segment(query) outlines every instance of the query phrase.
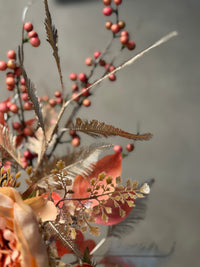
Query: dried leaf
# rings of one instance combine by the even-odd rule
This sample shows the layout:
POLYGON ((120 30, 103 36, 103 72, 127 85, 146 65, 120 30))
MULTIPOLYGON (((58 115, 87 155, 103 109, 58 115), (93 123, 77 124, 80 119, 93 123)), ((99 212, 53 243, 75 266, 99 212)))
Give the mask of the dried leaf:
POLYGON ((101 135, 107 138, 107 137, 112 136, 119 136, 130 139, 134 140, 138 140, 142 141, 143 140, 147 140, 151 138, 152 136, 152 134, 151 133, 143 134, 133 134, 124 131, 111 125, 105 124, 104 122, 100 122, 96 120, 93 120, 89 122, 88 120, 83 120, 79 118, 76 118, 76 123, 74 124, 73 122, 69 129, 72 130, 79 131, 89 135, 93 137, 100 137, 101 135))
POLYGON ((23 168, 22 161, 21 163, 20 153, 18 149, 16 147, 16 143, 15 141, 16 137, 13 137, 10 133, 8 128, 7 127, 0 124, 0 147, 7 152, 9 156, 22 168, 23 168))

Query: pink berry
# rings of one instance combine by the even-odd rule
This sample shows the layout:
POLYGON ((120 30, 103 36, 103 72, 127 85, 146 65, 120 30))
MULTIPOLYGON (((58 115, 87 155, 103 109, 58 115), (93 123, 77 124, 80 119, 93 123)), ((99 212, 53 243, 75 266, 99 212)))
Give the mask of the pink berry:
POLYGON ((126 148, 128 152, 129 151, 130 152, 134 150, 134 144, 132 143, 128 144, 127 144, 126 148))
POLYGON ((38 47, 40 44, 40 39, 37 37, 32 37, 31 39, 30 37, 30 42, 33 47, 38 47))
POLYGON ((135 46, 135 42, 131 41, 128 41, 126 45, 129 50, 133 50, 134 49, 136 45, 135 46))
POLYGON ((0 71, 3 71, 7 69, 7 63, 4 61, 0 61, 0 71))
POLYGON ((111 29, 113 33, 118 33, 120 30, 120 26, 117 24, 112 24, 111 29))
POLYGON ((89 107, 91 105, 91 101, 90 100, 86 98, 87 99, 84 99, 82 103, 85 107, 89 107))
POLYGON ((81 91, 82 95, 87 97, 88 96, 90 95, 89 90, 85 89, 87 88, 82 88, 81 91))
POLYGON ((58 104, 62 104, 63 100, 63 98, 61 97, 57 97, 56 100, 57 105, 58 104))
POLYGON ((105 26, 107 29, 111 29, 112 23, 111 21, 107 21, 105 24, 105 26))
POLYGON ((87 81, 87 77, 85 73, 79 73, 78 77, 81 82, 86 82, 87 81))
POLYGON ((55 107, 57 103, 55 99, 53 98, 48 100, 50 101, 49 102, 50 106, 54 107, 54 105, 55 107))
POLYGON ((121 44, 125 45, 126 44, 128 43, 129 39, 129 37, 125 35, 123 36, 121 36, 120 39, 121 44))
POLYGON ((15 104, 11 104, 10 108, 9 106, 10 111, 16 114, 16 112, 17 114, 19 109, 18 106, 15 104))
POLYGON ((22 128, 22 124, 19 122, 14 122, 13 121, 12 126, 14 130, 20 130, 18 129, 22 128))
POLYGON ((95 51, 93 55, 95 59, 100 58, 98 57, 102 54, 101 53, 100 51, 96 51, 96 53, 95 51))
POLYGON ((72 94, 72 97, 74 101, 78 102, 80 98, 81 97, 77 95, 79 94, 75 92, 75 93, 72 94))
POLYGON ((32 103, 27 101, 28 102, 25 102, 23 107, 24 107, 25 110, 32 110, 33 108, 33 104, 32 103))
POLYGON ((61 97, 61 95, 62 95, 60 91, 56 91, 54 94, 55 97, 61 97))
POLYGON ((106 16, 110 16, 111 15, 113 11, 111 7, 105 7, 102 12, 104 12, 102 13, 106 16))
POLYGON ((22 100, 24 101, 28 101, 29 99, 28 93, 23 93, 21 96, 22 100))
POLYGON ((16 59, 16 54, 14 50, 9 50, 7 53, 7 57, 10 59, 16 59))
POLYGON ((129 33, 128 32, 124 30, 125 31, 123 31, 119 34, 122 36, 128 36, 129 38, 129 33))
POLYGON ((116 5, 120 5, 122 2, 122 0, 114 0, 114 2, 116 5))
POLYGON ((20 79, 20 83, 23 85, 25 85, 25 79, 23 77, 20 79))
POLYGON ((24 25, 24 29, 28 32, 29 32, 33 30, 33 26, 32 23, 28 22, 27 21, 24 25))
POLYGON ((110 74, 109 77, 110 82, 111 81, 115 81, 116 79, 116 78, 115 74, 110 74))
POLYGON ((0 112, 6 113, 10 110, 9 109, 6 102, 1 102, 0 105, 0 112))
POLYGON ((77 84, 73 84, 71 88, 72 88, 72 91, 78 91, 79 88, 77 84))
POLYGON ((111 4, 111 0, 103 0, 104 5, 110 5, 111 4))
POLYGON ((77 74, 75 73, 71 73, 69 76, 70 80, 75 81, 77 78, 77 74))
POLYGON ((80 145, 80 138, 77 136, 73 138, 72 140, 72 144, 75 148, 76 147, 80 145))
POLYGON ((33 136, 34 134, 33 130, 29 127, 28 126, 23 129, 23 134, 26 136, 33 136))
POLYGON ((13 86, 15 86, 15 81, 14 77, 7 77, 6 80, 6 85, 13 86))
POLYGON ((85 59, 85 64, 88 66, 92 66, 93 62, 91 57, 89 57, 85 59))
POLYGON ((110 67, 109 65, 108 71, 110 72, 114 70, 115 68, 112 64, 110 67))
POLYGON ((37 31, 36 33, 33 29, 32 31, 28 32, 28 37, 30 38, 34 37, 38 37, 37 31))
POLYGON ((33 159, 34 155, 32 154, 30 150, 25 150, 23 154, 23 155, 25 158, 30 160, 33 159))
POLYGON ((115 145, 113 148, 114 152, 117 153, 121 153, 123 149, 122 146, 118 145, 115 145))

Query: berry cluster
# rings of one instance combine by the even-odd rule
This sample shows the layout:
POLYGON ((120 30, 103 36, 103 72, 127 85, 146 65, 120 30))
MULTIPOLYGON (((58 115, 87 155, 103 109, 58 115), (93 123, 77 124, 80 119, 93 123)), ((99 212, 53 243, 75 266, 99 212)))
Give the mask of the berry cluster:
POLYGON ((32 23, 28 22, 27 21, 24 25, 24 29, 27 33, 27 39, 33 47, 38 47, 40 44, 40 40, 36 31, 33 30, 33 26, 32 23))
POLYGON ((123 20, 119 20, 118 7, 122 2, 122 0, 113 0, 115 7, 113 7, 111 6, 112 2, 111 0, 103 0, 104 5, 106 5, 107 6, 103 8, 103 13, 105 16, 109 16, 113 14, 113 12, 116 16, 116 22, 114 23, 110 21, 107 21, 105 24, 106 29, 111 30, 114 38, 119 37, 120 37, 120 41, 122 45, 122 49, 123 48, 127 47, 129 50, 133 50, 135 47, 135 42, 129 40, 129 33, 125 30, 121 30, 124 29, 126 25, 124 21, 123 20), (120 36, 117 36, 117 33, 120 33, 120 36))
MULTIPOLYGON (((113 148, 114 152, 117 153, 122 153, 123 151, 123 147, 120 145, 115 145, 113 148)), ((132 152, 133 151, 135 147, 133 143, 128 143, 126 146, 127 153, 128 152, 132 152)), ((127 154, 123 154, 123 156, 127 156, 127 154)))

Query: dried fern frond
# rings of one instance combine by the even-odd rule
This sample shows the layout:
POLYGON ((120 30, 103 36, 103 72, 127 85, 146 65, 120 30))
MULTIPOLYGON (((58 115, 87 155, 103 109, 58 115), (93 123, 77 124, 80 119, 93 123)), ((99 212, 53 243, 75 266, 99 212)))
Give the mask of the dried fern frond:
POLYGON ((143 140, 147 140, 151 138, 152 136, 152 134, 151 133, 141 134, 134 134, 127 132, 124 131, 111 125, 105 124, 104 122, 100 122, 96 120, 93 120, 89 122, 88 120, 83 120, 79 118, 76 118, 76 123, 72 123, 72 125, 68 128, 71 130, 79 131, 89 135, 93 137, 98 137, 103 136, 107 138, 107 137, 112 136, 119 136, 130 139, 134 140, 138 140, 142 141, 143 140))
POLYGON ((0 147, 4 149, 13 160, 22 168, 23 168, 23 166, 21 160, 19 151, 16 147, 16 137, 11 135, 8 128, 0 124, 0 147))
POLYGON ((60 59, 58 53, 58 43, 57 45, 58 39, 58 35, 57 30, 53 24, 52 25, 52 20, 51 15, 49 9, 47 0, 44 0, 45 8, 46 17, 45 20, 45 25, 47 37, 47 40, 51 46, 53 50, 53 55, 55 59, 57 66, 59 74, 62 89, 62 93, 64 93, 64 87, 62 75, 60 63, 60 59))
MULTIPOLYGON (((112 236, 120 238, 124 237, 124 235, 128 234, 134 230, 136 224, 138 223, 145 218, 147 207, 148 198, 147 196, 144 198, 140 198, 135 200, 135 206, 127 218, 119 223, 111 227, 110 228, 108 232, 108 236, 112 236)), ((154 180, 152 179, 146 183, 150 186, 153 184, 154 180)))
POLYGON ((50 221, 45 224, 45 228, 49 235, 50 233, 55 239, 60 241, 65 247, 71 249, 78 258, 80 260, 82 259, 82 255, 80 251, 78 249, 74 244, 72 240, 70 240, 69 235, 68 228, 66 231, 66 226, 65 224, 61 224, 57 222, 50 221))
MULTIPOLYGON (((73 152, 72 155, 69 155, 68 158, 71 157, 71 159, 73 159, 72 163, 65 167, 62 171, 66 173, 65 179, 74 179, 77 175, 81 174, 82 176, 86 176, 90 174, 93 170, 95 166, 95 162, 98 160, 98 156, 103 152, 111 148, 112 146, 113 145, 108 145, 102 144, 100 145, 94 144, 86 148, 82 148, 76 153, 73 152)), ((49 176, 44 177, 36 184, 41 188, 45 188, 47 187, 47 183, 52 187, 56 187, 57 182, 55 181, 54 180, 53 175, 49 175, 49 176)), ((69 162, 67 160, 65 163, 69 162)))

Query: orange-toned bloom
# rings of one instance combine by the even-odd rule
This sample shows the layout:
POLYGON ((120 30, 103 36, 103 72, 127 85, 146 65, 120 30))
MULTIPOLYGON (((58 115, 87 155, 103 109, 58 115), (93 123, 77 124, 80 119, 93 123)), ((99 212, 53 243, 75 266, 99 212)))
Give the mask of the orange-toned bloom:
POLYGON ((0 190, 0 262, 1 262, 0 266, 5 267, 44 267, 48 266, 48 259, 44 243, 39 232, 38 223, 35 215, 31 207, 26 204, 22 199, 20 195, 14 188, 6 187, 2 187, 0 190))

